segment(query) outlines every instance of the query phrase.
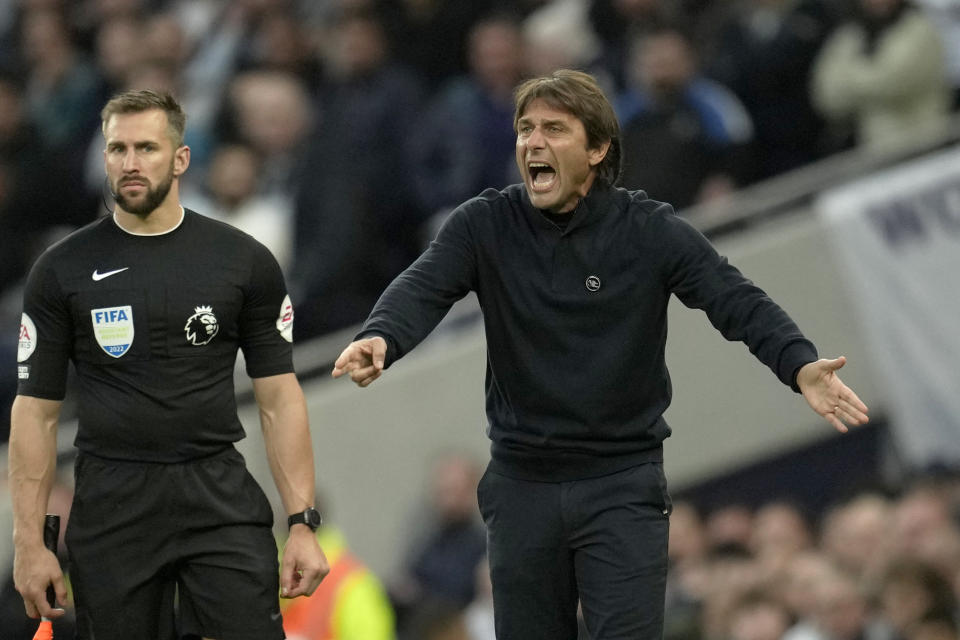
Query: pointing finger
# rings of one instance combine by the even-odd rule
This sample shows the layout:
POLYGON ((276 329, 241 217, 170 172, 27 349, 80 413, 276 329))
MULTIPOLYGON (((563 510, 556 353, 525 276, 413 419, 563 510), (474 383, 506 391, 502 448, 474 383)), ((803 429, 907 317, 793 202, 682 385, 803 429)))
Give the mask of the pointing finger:
POLYGON ((377 371, 376 373, 358 382, 358 385, 362 387, 366 387, 380 377, 382 371, 377 371))

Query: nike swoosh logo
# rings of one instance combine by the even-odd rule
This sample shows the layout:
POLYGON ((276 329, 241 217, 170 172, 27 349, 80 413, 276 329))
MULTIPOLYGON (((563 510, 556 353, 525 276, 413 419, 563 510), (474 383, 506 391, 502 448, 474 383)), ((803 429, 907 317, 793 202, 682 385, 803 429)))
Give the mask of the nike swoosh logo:
POLYGON ((99 281, 106 278, 129 269, 128 267, 118 269, 102 273, 99 273, 98 270, 95 270, 92 275, 92 279, 95 281, 99 281))

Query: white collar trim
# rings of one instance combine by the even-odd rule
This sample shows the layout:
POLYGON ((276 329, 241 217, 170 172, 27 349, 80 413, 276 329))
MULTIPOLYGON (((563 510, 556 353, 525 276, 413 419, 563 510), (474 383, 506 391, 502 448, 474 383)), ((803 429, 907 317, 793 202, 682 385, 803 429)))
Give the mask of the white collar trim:
POLYGON ((180 209, 180 218, 174 226, 168 230, 152 233, 140 233, 127 230, 121 225, 117 219, 116 209, 113 213, 112 216, 116 226, 129 235, 145 237, 154 236, 158 236, 168 234, 178 229, 185 219, 185 213, 184 208, 181 204, 180 209))

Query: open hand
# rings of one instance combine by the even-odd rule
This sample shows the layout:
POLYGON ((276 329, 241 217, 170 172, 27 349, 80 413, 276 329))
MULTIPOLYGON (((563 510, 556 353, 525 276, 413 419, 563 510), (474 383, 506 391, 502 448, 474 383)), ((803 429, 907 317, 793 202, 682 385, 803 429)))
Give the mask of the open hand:
POLYGON ((844 384, 835 373, 846 364, 846 358, 842 356, 835 359, 821 359, 803 366, 797 374, 797 384, 810 407, 825 419, 839 431, 844 433, 848 432, 848 425, 855 426, 863 424, 869 421, 867 414, 868 408, 851 389, 844 384))

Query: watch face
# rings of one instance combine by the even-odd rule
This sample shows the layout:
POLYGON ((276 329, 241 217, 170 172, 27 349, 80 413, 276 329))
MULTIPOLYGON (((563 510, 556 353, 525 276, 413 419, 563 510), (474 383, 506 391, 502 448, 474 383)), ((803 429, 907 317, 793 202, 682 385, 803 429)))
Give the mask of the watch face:
POLYGON ((322 523, 322 518, 319 511, 312 507, 309 507, 302 512, 299 512, 288 517, 288 525, 292 526, 295 524, 304 524, 314 530, 316 530, 322 523))

